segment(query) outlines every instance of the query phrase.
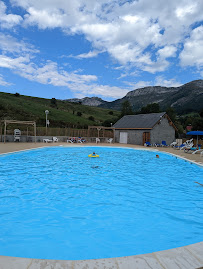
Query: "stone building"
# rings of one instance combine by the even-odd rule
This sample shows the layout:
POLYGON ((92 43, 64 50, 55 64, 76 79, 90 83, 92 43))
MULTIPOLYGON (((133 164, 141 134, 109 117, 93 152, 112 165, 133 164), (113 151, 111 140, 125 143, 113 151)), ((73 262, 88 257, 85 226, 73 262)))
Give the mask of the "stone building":
POLYGON ((166 113, 165 111, 161 113, 140 114, 136 115, 127 115, 123 117, 115 123, 113 127, 115 128, 114 137, 114 141, 118 143, 133 144, 140 145, 144 145, 145 142, 149 142, 152 144, 158 143, 160 145, 163 140, 168 144, 172 143, 175 139, 175 131, 177 130, 175 126, 166 113))

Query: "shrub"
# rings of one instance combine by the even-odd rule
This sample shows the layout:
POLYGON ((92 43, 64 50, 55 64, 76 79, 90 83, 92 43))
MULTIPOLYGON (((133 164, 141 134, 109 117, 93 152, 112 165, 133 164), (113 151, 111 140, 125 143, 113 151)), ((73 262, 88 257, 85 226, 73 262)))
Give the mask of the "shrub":
POLYGON ((95 121, 94 117, 92 116, 91 115, 88 119, 92 121, 95 121))
POLYGON ((81 117, 82 115, 82 113, 81 112, 77 112, 77 116, 81 117))

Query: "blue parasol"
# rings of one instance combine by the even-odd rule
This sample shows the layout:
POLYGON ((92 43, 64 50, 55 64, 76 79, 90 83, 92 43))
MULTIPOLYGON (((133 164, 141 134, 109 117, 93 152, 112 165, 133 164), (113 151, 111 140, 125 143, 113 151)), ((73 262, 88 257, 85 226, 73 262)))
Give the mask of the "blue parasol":
POLYGON ((203 136, 203 131, 191 131, 186 134, 187 135, 196 135, 197 137, 197 145, 198 143, 198 136, 202 136, 201 135, 203 136))

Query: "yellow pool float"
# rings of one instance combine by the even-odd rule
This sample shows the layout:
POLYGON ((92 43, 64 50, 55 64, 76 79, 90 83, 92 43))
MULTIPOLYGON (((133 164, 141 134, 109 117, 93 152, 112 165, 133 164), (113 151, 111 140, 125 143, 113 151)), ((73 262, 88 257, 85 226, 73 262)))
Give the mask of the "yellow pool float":
POLYGON ((99 155, 95 154, 96 155, 91 154, 87 156, 90 157, 99 157, 99 155))

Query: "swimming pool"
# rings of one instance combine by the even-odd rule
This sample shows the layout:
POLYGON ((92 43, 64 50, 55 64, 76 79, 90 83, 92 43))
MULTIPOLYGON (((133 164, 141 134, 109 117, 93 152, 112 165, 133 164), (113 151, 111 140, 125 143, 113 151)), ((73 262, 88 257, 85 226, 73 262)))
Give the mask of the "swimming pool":
POLYGON ((160 158, 156 158, 156 152, 123 148, 97 147, 51 147, 4 155, 0 156, 0 223, 1 227, 0 238, 0 254, 10 256, 55 259, 86 259, 116 257, 147 253, 181 246, 198 242, 203 240, 203 188, 194 182, 203 183, 203 169, 198 166, 164 153, 158 152, 160 158), (101 156, 98 158, 87 158, 94 151, 101 156))

